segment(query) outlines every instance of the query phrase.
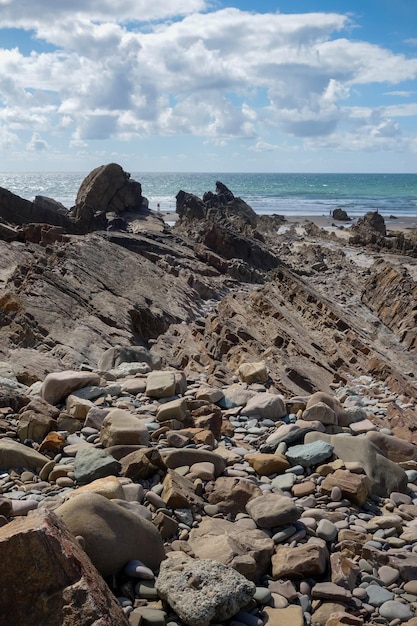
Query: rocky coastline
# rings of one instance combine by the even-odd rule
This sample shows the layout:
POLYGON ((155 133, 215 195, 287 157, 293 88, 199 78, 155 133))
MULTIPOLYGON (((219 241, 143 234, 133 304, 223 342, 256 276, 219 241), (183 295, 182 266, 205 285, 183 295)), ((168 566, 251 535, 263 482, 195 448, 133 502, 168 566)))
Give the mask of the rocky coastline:
POLYGON ((75 207, 68 209, 48 198, 38 197, 32 203, 0 188, 0 520, 1 568, 0 623, 82 626, 207 626, 211 623, 227 626, 326 626, 376 624, 391 626, 417 625, 417 401, 416 362, 417 236, 411 225, 392 228, 375 212, 352 224, 337 212, 324 223, 258 215, 220 182, 200 198, 179 189, 175 225, 170 227, 159 212, 150 210, 141 186, 115 163, 95 169, 81 184, 75 207))

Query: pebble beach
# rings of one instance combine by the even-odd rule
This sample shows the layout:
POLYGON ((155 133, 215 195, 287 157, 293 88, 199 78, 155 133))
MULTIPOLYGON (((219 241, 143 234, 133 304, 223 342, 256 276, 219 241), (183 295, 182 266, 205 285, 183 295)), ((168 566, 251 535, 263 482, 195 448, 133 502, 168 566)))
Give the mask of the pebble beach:
POLYGON ((124 363, 106 372, 64 372, 48 375, 43 384, 27 388, 9 382, 9 388, 28 395, 30 401, 17 417, 8 406, 1 409, 0 459, 2 464, 0 509, 4 526, 40 511, 53 511, 78 535, 83 535, 92 561, 105 576, 115 575, 113 592, 130 623, 206 626, 213 620, 230 625, 295 624, 412 624, 417 606, 417 447, 396 437, 386 428, 378 428, 378 419, 386 415, 389 406, 410 408, 407 398, 392 394, 383 383, 366 376, 334 389, 334 397, 319 392, 309 397, 285 398, 269 389, 265 364, 244 363, 234 384, 220 388, 210 387, 203 378, 188 381, 181 371, 154 370, 142 363, 124 363), (109 542, 96 519, 95 498, 106 505, 100 514, 102 523, 112 528, 114 518, 128 510, 131 536, 149 531, 140 527, 144 519, 158 532, 146 539, 155 544, 151 557, 124 537, 120 548, 117 535, 109 542), (188 576, 200 581, 193 591, 193 610, 190 615, 189 600, 181 589, 181 579, 166 588, 165 578, 179 562, 189 567, 188 576), (240 600, 238 586, 222 584, 223 599, 204 603, 217 576, 225 580, 231 572, 240 572, 240 580, 252 581, 240 600), (213 574, 218 562, 225 564, 225 571, 213 574), (52 420, 58 430, 47 433, 52 420), (5 466, 28 467, 24 472, 5 466))

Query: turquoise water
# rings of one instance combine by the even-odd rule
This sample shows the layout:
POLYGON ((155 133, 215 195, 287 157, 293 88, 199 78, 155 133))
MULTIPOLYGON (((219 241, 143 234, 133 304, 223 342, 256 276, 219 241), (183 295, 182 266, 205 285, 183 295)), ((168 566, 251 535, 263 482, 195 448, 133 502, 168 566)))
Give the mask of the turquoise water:
MULTIPOLYGON (((151 209, 156 209, 158 204, 163 211, 175 211, 175 197, 180 189, 201 196, 207 191, 214 191, 217 179, 227 185, 234 195, 243 198, 258 214, 309 215, 328 215, 335 208, 340 207, 345 209, 351 217, 361 216, 368 211, 378 210, 384 216, 404 216, 417 217, 417 174, 339 174, 205 173, 163 173, 131 172, 131 177, 142 184, 143 195, 149 199, 151 209)), ((88 172, 46 173, 0 173, 0 186, 28 199, 32 199, 37 195, 44 195, 56 199, 68 207, 73 206, 79 186, 88 172)))

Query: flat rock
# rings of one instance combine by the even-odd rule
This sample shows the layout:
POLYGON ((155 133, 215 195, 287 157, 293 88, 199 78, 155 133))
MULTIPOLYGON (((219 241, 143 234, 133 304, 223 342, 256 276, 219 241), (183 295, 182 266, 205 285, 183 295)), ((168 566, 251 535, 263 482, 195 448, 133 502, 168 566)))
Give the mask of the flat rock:
POLYGON ((146 395, 153 398, 164 398, 172 396, 175 394, 175 389, 176 383, 174 371, 166 371, 163 370, 159 371, 153 371, 147 376, 146 395))
POLYGON ((46 376, 43 382, 41 390, 41 397, 50 404, 55 405, 63 401, 73 391, 89 385, 99 385, 100 379, 98 374, 90 372, 68 370, 66 371, 51 373, 46 376))
POLYGON ((85 484, 107 476, 117 476, 122 466, 118 461, 101 449, 93 447, 88 448, 80 449, 76 454, 74 462, 75 472, 75 478, 78 484, 85 484))
POLYGON ((267 617, 267 622, 268 626, 304 626, 304 618, 301 606, 292 605, 284 608, 273 608, 269 606, 264 606, 263 611, 267 617))
POLYGON ((186 465, 191 467, 194 463, 207 462, 213 463, 215 468, 215 475, 218 476, 226 469, 226 462, 224 458, 215 452, 213 452, 206 450, 186 448, 188 449, 164 449, 160 451, 162 460, 167 468, 174 469, 186 465))
POLYGON ((191 530, 188 542, 194 554, 201 559, 211 559, 230 566, 237 570, 251 580, 257 580, 266 572, 270 565, 270 558, 274 551, 274 543, 270 537, 261 530, 243 530, 238 525, 222 519, 212 518, 204 518, 198 527, 191 530))
POLYGON ((289 497, 276 494, 267 494, 249 500, 246 506, 246 510, 259 527, 264 528, 271 528, 279 526, 284 526, 291 524, 299 519, 301 512, 289 497))
POLYGON ((245 454, 245 459, 255 470, 259 475, 280 474, 284 473, 288 469, 290 468, 290 464, 285 456, 281 454, 253 453, 245 454))
POLYGON ((314 442, 290 447, 286 452, 285 455, 292 465, 300 465, 303 467, 309 467, 317 465, 321 463, 333 455, 333 446, 327 442, 321 441, 316 441, 314 442))
POLYGON ((163 561, 155 585, 159 596, 170 605, 184 623, 188 626, 207 626, 212 622, 218 622, 228 619, 249 603, 255 592, 255 585, 233 569, 216 561, 205 559, 201 560, 184 557, 177 557, 163 561))

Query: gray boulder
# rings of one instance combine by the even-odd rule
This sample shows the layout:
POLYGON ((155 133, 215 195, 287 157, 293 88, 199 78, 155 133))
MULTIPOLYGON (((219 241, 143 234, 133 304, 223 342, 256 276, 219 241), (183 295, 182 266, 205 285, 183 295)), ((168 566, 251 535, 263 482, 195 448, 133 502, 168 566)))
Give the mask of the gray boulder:
POLYGON ((207 626, 213 622, 223 622, 231 617, 250 602, 256 590, 255 584, 231 568, 215 561, 193 559, 185 556, 166 560, 161 565, 161 569, 155 584, 159 596, 168 603, 187 626, 207 626))
POLYGON ((333 446, 335 455, 339 458, 346 462, 358 462, 362 463, 364 470, 370 481, 371 492, 376 495, 382 497, 388 497, 393 492, 406 492, 407 488, 407 477, 403 469, 395 463, 386 458, 376 446, 368 439, 356 437, 340 435, 328 435, 321 433, 310 432, 305 437, 305 443, 310 443, 321 440, 326 442, 333 446))

